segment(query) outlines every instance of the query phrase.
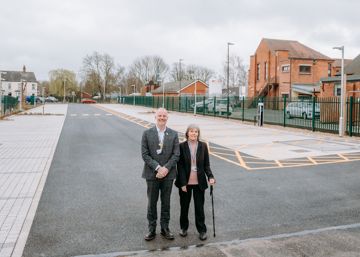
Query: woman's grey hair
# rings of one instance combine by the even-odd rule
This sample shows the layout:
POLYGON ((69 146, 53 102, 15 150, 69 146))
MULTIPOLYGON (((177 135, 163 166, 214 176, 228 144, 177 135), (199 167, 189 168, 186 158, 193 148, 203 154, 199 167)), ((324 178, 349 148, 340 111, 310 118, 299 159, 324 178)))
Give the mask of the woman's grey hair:
POLYGON ((185 136, 188 141, 189 136, 188 134, 191 128, 192 129, 196 129, 198 132, 198 140, 200 140, 200 129, 198 125, 194 124, 190 124, 187 128, 186 131, 185 136))

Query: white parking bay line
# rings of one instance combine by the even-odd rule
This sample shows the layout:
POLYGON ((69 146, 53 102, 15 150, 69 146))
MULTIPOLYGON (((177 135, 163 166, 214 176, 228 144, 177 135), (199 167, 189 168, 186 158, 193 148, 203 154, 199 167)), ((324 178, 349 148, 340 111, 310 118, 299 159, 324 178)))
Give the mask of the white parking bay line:
POLYGON ((94 115, 94 116, 98 116, 102 115, 97 113, 95 114, 94 115))
POLYGON ((89 116, 89 114, 82 114, 82 116, 89 116))
POLYGON ((69 116, 73 116, 73 117, 78 115, 76 114, 72 114, 69 116))
POLYGON ((106 116, 112 116, 114 114, 108 113, 107 112, 106 116))

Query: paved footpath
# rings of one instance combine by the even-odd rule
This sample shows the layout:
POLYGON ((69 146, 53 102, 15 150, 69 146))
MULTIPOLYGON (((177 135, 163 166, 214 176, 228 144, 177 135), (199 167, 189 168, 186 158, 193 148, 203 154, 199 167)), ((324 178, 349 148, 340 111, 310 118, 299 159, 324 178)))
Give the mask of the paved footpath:
POLYGON ((51 163, 67 112, 67 105, 57 105, 47 104, 44 110, 45 115, 39 115, 43 110, 41 106, 25 113, 34 113, 31 115, 14 115, 0 121, 0 257, 16 256, 21 257, 32 222, 51 163))
MULTIPOLYGON (((40 107, 32 110, 33 115, 16 115, 0 121, 0 257, 21 257, 26 241, 45 182, 67 112, 67 105, 59 104, 47 104, 44 111, 46 115, 36 115, 44 110, 40 107)), ((193 116, 189 114, 171 113, 169 126, 181 132, 185 131, 187 125, 194 122, 200 125, 204 138, 214 143, 253 154, 265 159, 277 159, 290 158, 294 156, 293 147, 310 150, 305 153, 301 151, 297 154, 325 154, 343 152, 355 152, 359 150, 359 139, 346 137, 341 139, 334 135, 296 131, 279 128, 259 128, 236 121, 209 117, 193 116), (283 141, 296 142, 303 140, 319 140, 321 147, 310 148, 306 145, 286 143, 278 147, 275 142, 283 141), (268 151, 259 151, 266 145, 268 151), (270 149, 276 158, 267 153, 270 149)), ((310 231, 301 231, 293 234, 275 235, 270 237, 209 244, 147 252, 116 253, 101 255, 103 257, 128 256, 132 255, 143 256, 237 256, 256 257, 260 256, 269 257, 277 256, 281 257, 296 256, 360 256, 360 224, 350 224, 350 225, 326 228, 310 231)), ((98 108, 105 108, 114 113, 121 113, 150 122, 154 122, 154 111, 148 108, 119 105, 97 105, 98 108)))

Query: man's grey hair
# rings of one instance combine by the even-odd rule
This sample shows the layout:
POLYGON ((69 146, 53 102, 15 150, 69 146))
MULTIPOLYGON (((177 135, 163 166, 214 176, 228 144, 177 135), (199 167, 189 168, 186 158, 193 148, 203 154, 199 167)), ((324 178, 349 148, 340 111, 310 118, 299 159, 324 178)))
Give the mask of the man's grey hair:
POLYGON ((186 131, 185 136, 188 141, 189 136, 188 134, 191 128, 192 129, 196 129, 198 132, 198 142, 200 139, 200 129, 198 125, 194 124, 190 124, 187 128, 186 131))
POLYGON ((166 109, 161 107, 160 109, 159 107, 155 113, 155 119, 157 117, 158 113, 163 111, 166 112, 167 116, 168 114, 168 113, 166 109))

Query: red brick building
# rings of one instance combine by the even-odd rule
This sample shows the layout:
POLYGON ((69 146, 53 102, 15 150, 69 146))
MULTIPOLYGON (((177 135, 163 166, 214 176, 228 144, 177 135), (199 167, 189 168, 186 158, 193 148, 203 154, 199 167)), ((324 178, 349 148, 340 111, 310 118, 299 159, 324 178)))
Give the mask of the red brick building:
POLYGON ((166 96, 185 96, 185 95, 189 96, 193 96, 195 93, 195 84, 196 86, 196 94, 199 95, 206 95, 208 91, 208 85, 202 81, 200 80, 187 80, 185 81, 178 81, 166 83, 163 85, 152 91, 151 92, 153 96, 162 96, 163 92, 163 86, 164 88, 164 92, 166 96))
POLYGON ((248 97, 255 97, 260 96, 281 97, 285 96, 292 97, 319 95, 320 91, 320 78, 331 75, 331 66, 334 60, 296 41, 288 40, 268 39, 264 38, 261 41, 254 55, 250 56, 250 63, 248 83, 248 97))
MULTIPOLYGON (((346 61, 345 64, 344 72, 346 75, 346 86, 345 84, 346 97, 352 96, 355 97, 360 97, 360 54, 355 59, 346 65, 346 61)), ((341 95, 341 71, 336 73, 337 76, 327 77, 321 78, 321 88, 320 97, 336 97, 341 95)), ((340 66, 341 69, 341 63, 340 66)))

